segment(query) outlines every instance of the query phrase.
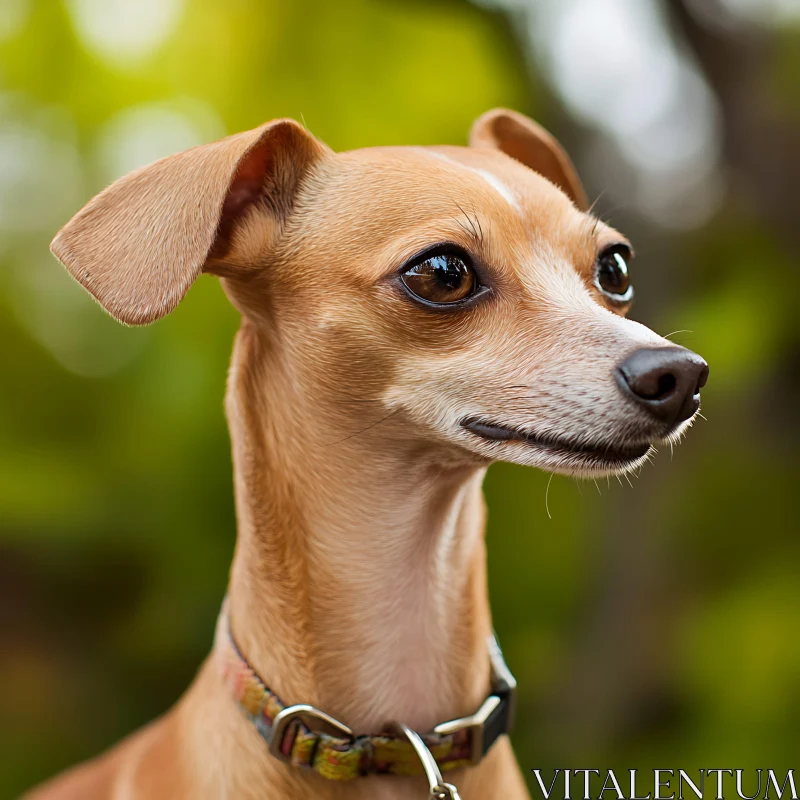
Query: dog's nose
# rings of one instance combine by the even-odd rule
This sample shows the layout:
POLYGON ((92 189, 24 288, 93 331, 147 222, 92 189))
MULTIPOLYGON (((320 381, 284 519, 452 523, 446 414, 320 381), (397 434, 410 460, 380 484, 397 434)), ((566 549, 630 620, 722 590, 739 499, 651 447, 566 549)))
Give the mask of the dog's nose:
POLYGON ((645 348, 635 351, 615 369, 617 380, 623 392, 655 417, 669 425, 673 425, 688 419, 698 410, 700 403, 700 389, 705 385, 708 375, 708 366, 700 356, 686 349, 677 347, 645 348))

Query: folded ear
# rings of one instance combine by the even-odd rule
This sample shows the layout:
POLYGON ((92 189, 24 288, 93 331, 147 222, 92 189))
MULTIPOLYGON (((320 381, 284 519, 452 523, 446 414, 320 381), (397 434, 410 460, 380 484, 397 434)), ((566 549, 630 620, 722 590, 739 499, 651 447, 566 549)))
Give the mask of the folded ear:
POLYGON ((237 220, 256 204, 262 204, 275 237, 285 216, 289 212, 299 183, 312 164, 328 150, 295 121, 279 120, 163 159, 123 177, 92 199, 58 234, 51 244, 52 252, 113 317, 130 325, 148 324, 173 311, 210 258, 224 252, 237 220))
POLYGON ((488 111, 476 120, 471 130, 469 144, 475 147, 487 147, 500 150, 540 174, 565 192, 580 210, 588 210, 588 202, 585 190, 569 157, 553 136, 531 119, 515 111, 499 108, 488 111))

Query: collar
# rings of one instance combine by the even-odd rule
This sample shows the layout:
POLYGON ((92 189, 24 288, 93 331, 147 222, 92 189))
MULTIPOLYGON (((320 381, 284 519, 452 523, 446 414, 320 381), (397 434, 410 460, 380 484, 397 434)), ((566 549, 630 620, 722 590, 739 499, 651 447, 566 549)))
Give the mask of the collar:
POLYGON ((307 704, 287 705, 266 685, 248 662, 233 639, 225 607, 224 606, 217 632, 216 650, 222 676, 236 702, 266 741, 270 753, 281 761, 313 770, 323 777, 337 781, 345 781, 369 774, 418 775, 426 771, 418 746, 422 743, 440 770, 445 772, 479 763, 500 736, 509 732, 512 724, 516 681, 506 665, 495 636, 487 637, 487 646, 491 667, 491 686, 489 694, 475 714, 441 723, 431 731, 411 739, 405 726, 375 734, 356 734, 348 727, 319 709, 307 704))

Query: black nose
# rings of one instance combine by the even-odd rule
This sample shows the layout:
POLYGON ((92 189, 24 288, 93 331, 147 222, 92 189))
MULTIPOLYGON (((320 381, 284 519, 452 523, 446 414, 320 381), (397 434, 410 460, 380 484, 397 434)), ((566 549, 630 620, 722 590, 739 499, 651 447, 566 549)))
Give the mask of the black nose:
POLYGON ((617 380, 623 392, 658 419, 670 425, 674 425, 689 418, 698 410, 700 403, 700 389, 705 385, 708 375, 708 367, 705 361, 695 353, 680 347, 644 348, 635 351, 614 370, 617 380))

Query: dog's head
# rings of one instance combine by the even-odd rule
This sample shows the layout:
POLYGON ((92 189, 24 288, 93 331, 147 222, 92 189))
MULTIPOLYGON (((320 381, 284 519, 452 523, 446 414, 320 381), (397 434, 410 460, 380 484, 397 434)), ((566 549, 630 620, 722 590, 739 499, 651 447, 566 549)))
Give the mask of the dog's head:
POLYGON ((112 315, 129 324, 147 324, 172 311, 202 270, 219 275, 249 325, 270 336, 300 391, 342 418, 363 420, 402 419, 407 436, 475 460, 508 460, 572 474, 603 474, 638 467, 655 442, 677 439, 696 414, 708 367, 699 357, 625 318, 633 293, 628 273, 633 251, 624 236, 592 216, 573 166, 557 142, 532 121, 511 111, 494 110, 475 122, 469 147, 375 148, 335 154, 293 121, 284 120, 167 158, 122 178, 90 202, 54 239, 53 252, 112 315))

